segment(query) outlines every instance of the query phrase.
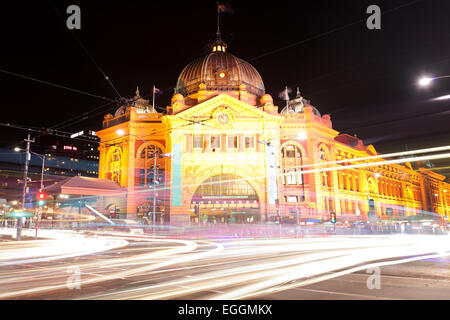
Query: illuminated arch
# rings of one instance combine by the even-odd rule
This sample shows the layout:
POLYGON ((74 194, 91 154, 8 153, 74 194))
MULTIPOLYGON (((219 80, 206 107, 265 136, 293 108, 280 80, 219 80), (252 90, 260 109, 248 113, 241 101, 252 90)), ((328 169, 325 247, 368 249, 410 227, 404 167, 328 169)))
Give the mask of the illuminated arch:
POLYGON ((320 143, 318 147, 319 152, 319 156, 321 160, 325 161, 329 161, 331 160, 330 151, 327 145, 323 143, 320 143))
POLYGON ((144 150, 146 148, 151 145, 156 145, 161 151, 161 152, 165 153, 165 149, 164 145, 159 142, 155 141, 149 141, 147 142, 142 144, 138 149, 136 153, 136 158, 141 158, 140 156, 144 150))
POLYGON ((302 157, 306 157, 306 151, 303 145, 300 143, 296 141, 292 140, 289 140, 285 142, 279 147, 279 152, 281 153, 284 147, 285 148, 287 146, 292 145, 300 149, 301 155, 302 157))
MULTIPOLYGON (((255 191, 258 197, 259 202, 261 203, 265 201, 265 197, 264 188, 258 183, 254 177, 247 172, 241 169, 230 166, 214 166, 204 170, 197 175, 191 182, 188 186, 188 190, 186 202, 191 203, 194 194, 200 185, 204 183, 207 179, 214 176, 228 174, 232 174, 245 180, 255 191)), ((263 180, 263 178, 260 179, 263 180)))

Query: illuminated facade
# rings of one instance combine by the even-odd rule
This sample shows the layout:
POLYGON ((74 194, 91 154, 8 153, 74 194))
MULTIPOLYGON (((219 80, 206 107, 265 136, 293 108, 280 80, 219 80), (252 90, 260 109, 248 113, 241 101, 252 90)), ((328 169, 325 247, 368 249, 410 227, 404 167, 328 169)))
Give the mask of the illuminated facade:
POLYGON ((248 223, 271 221, 279 214, 283 220, 328 219, 331 211, 335 211, 339 221, 366 220, 373 215, 379 218, 401 217, 433 212, 445 217, 450 214, 450 185, 444 181, 445 177, 424 169, 414 170, 409 163, 391 164, 353 168, 348 165, 386 161, 381 158, 355 161, 351 159, 377 156, 374 146, 365 146, 360 139, 333 130, 330 115, 323 115, 297 92, 297 96, 282 110, 274 105, 272 97, 265 93, 264 83, 256 69, 248 63, 230 54, 219 35, 208 55, 187 65, 179 76, 174 94, 165 114, 157 113, 137 91, 134 105, 121 107, 114 115, 105 115, 103 129, 97 133, 101 140, 100 149, 99 177, 115 181, 128 191, 126 204, 120 211, 132 219, 145 216, 149 212, 156 211, 157 221, 176 223, 197 223, 199 214, 202 221, 248 223), (340 169, 323 170, 332 166, 340 169))

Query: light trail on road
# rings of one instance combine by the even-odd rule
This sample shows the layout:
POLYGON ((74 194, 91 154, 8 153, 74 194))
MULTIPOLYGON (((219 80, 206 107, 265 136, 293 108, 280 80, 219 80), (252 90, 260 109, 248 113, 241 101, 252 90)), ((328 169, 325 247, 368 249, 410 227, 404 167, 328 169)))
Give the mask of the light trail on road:
POLYGON ((292 239, 250 240, 184 240, 164 239, 115 233, 109 235, 103 234, 99 239, 106 241, 126 241, 129 245, 99 253, 41 263, 29 263, 16 270, 0 266, 0 299, 165 299, 247 299, 323 281, 375 266, 387 264, 399 264, 422 259, 450 255, 450 236, 412 235, 341 236, 292 239), (66 288, 67 268, 77 266, 81 271, 80 290, 70 290, 66 288))

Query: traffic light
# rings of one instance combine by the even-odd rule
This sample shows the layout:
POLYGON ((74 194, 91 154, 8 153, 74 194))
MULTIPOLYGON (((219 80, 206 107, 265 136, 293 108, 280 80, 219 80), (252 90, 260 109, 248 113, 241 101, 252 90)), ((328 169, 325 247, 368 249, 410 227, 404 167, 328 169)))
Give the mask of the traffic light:
POLYGON ((275 218, 275 223, 280 224, 281 217, 279 216, 281 215, 277 215, 275 218))
POLYGON ((336 223, 336 214, 335 212, 331 212, 330 215, 330 222, 332 223, 336 223))
POLYGON ((43 206, 45 203, 46 197, 47 199, 47 194, 44 192, 39 192, 37 195, 38 204, 39 206, 43 206))

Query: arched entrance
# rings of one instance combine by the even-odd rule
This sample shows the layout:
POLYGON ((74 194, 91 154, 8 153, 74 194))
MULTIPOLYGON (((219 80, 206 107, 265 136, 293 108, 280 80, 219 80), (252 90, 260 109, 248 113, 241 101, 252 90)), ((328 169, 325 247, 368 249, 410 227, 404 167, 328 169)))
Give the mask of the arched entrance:
POLYGON ((242 178, 234 174, 220 174, 208 178, 198 187, 193 196, 191 202, 191 222, 199 222, 199 214, 201 222, 218 223, 257 223, 261 221, 260 209, 260 205, 257 194, 253 187, 246 181, 242 178))
POLYGON ((119 218, 120 211, 120 207, 119 205, 115 203, 110 203, 112 204, 107 205, 105 209, 105 214, 110 218, 119 218))

